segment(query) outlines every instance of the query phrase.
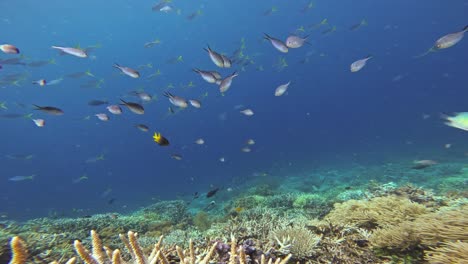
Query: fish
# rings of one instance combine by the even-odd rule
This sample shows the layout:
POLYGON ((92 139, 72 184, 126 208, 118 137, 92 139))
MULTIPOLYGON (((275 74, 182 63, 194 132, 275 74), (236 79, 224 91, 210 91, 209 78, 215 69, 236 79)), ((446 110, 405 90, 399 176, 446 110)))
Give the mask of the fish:
POLYGON ((233 78, 234 78, 238 76, 238 74, 236 71, 229 76, 222 80, 219 85, 219 89, 221 93, 223 93, 227 91, 230 87, 232 83, 233 78))
POLYGON ((103 154, 98 155, 100 156, 88 158, 85 162, 86 163, 96 163, 96 162, 105 160, 105 155, 103 154))
POLYGON ((119 115, 122 114, 122 110, 120 106, 118 105, 110 105, 105 108, 111 113, 115 115, 119 115))
POLYGON ((328 29, 323 31, 322 34, 322 35, 326 35, 334 32, 338 29, 336 28, 338 27, 334 26, 328 29))
POLYGON ((302 47, 305 43, 309 43, 307 41, 307 38, 310 36, 308 35, 303 38, 300 37, 295 35, 290 35, 286 40, 285 45, 289 48, 298 48, 302 47))
POLYGON ((290 80, 288 83, 284 84, 281 85, 276 88, 275 91, 274 95, 278 97, 278 96, 282 96, 287 90, 290 84, 290 80))
POLYGON ((417 160, 419 161, 414 161, 413 163, 414 165, 410 168, 415 169, 423 169, 437 164, 437 162, 432 160, 417 160))
POLYGON ((64 113, 64 111, 59 108, 51 106, 40 106, 33 104, 34 107, 37 107, 33 110, 38 110, 46 113, 52 115, 63 115, 64 113))
POLYGON ((45 86, 47 83, 48 82, 44 79, 39 79, 41 80, 33 81, 32 84, 36 84, 41 86, 45 86))
POLYGON ((178 154, 171 154, 171 158, 172 158, 176 160, 182 160, 182 156, 178 154))
POLYGON ((98 106, 108 104, 109 102, 105 100, 93 100, 95 99, 91 100, 88 103, 88 105, 93 106, 98 106))
POLYGON ((219 161, 224 163, 226 161, 225 157, 221 157, 220 156, 219 161))
POLYGON ((0 50, 5 53, 8 54, 19 54, 20 52, 20 51, 16 46, 9 44, 4 44, 0 45, 0 50))
POLYGON ((143 132, 147 132, 149 131, 149 127, 143 124, 137 124, 135 127, 139 129, 139 130, 143 132))
POLYGON ((79 48, 65 47, 56 46, 52 46, 53 49, 57 49, 66 54, 72 55, 81 58, 87 58, 88 56, 88 54, 83 50, 79 48))
POLYGON ((254 114, 253 110, 249 109, 246 109, 239 112, 247 116, 253 116, 254 114))
POLYGON ((152 96, 145 92, 141 92, 133 91, 135 92, 131 92, 131 94, 138 96, 141 100, 147 102, 152 100, 152 96))
POLYGON ((251 152, 251 149, 250 148, 246 146, 246 147, 241 148, 241 151, 245 153, 247 153, 251 152))
POLYGON ((256 142, 252 139, 248 139, 246 142, 247 145, 254 145, 255 143, 256 142))
POLYGON ((109 121, 109 119, 110 119, 108 115, 104 113, 99 113, 97 114, 94 115, 100 120, 103 121, 109 121))
POLYGON ((217 187, 207 192, 206 197, 207 198, 213 197, 220 189, 221 188, 217 187))
POLYGON ((87 175, 88 174, 85 174, 83 175, 78 178, 72 180, 72 181, 74 184, 79 183, 82 181, 87 180, 89 179, 87 175))
POLYGON ((32 114, 24 114, 12 113, 8 113, 6 114, 2 114, 1 113, 0 118, 12 119, 21 118, 29 118, 27 119, 31 118, 32 114))
POLYGON ((188 102, 184 98, 177 96, 175 96, 168 92, 166 92, 165 91, 164 96, 169 98, 169 100, 173 105, 181 108, 185 108, 188 107, 188 102))
POLYGON ((186 17, 188 21, 189 19, 190 21, 203 14, 201 10, 197 10, 197 11, 192 13, 186 17))
POLYGON ((133 69, 128 67, 120 66, 119 64, 115 63, 114 63, 113 67, 118 69, 124 74, 133 78, 138 78, 140 77, 140 73, 137 71, 133 69))
POLYGON ((194 143, 198 145, 203 145, 205 142, 203 138, 200 138, 196 140, 195 141, 194 143))
POLYGON ((461 30, 461 31, 449 34, 446 35, 438 39, 435 43, 434 47, 439 50, 442 49, 446 49, 451 47, 455 45, 463 39, 464 35, 464 33, 468 31, 468 25, 461 30))
POLYGON ((166 5, 159 9, 160 12, 168 13, 174 9, 171 7, 172 6, 166 5))
POLYGON ((150 48, 156 45, 161 44, 161 41, 158 39, 155 40, 150 42, 145 43, 144 46, 146 48, 150 48))
POLYGON ((197 100, 193 99, 190 99, 189 102, 193 107, 197 108, 201 108, 201 102, 197 100))
POLYGON ((32 180, 37 176, 34 174, 27 176, 16 176, 9 178, 9 181, 13 181, 16 182, 28 180, 32 180))
POLYGON ((358 60, 354 62, 350 65, 350 71, 353 72, 357 72, 359 71, 366 65, 367 61, 371 59, 373 57, 370 55, 362 59, 358 60))
POLYGON ((216 83, 217 79, 218 80, 212 73, 212 72, 200 70, 201 69, 194 68, 192 70, 201 76, 206 82, 211 83, 216 83))
POLYGON ((265 39, 270 41, 270 42, 273 46, 274 47, 279 51, 283 53, 287 53, 289 49, 288 48, 284 42, 278 39, 272 37, 265 33, 264 32, 264 37, 265 39))
POLYGON ((350 31, 354 31, 358 29, 363 26, 367 26, 368 24, 366 20, 364 18, 360 23, 353 25, 349 28, 350 31))
POLYGON ((223 61, 223 68, 230 68, 232 66, 232 62, 229 58, 224 55, 220 54, 222 55, 220 55, 223 61))
POLYGON ((9 155, 5 155, 6 158, 14 160, 29 160, 35 157, 34 156, 33 154, 7 154, 9 155))
POLYGON ((119 100, 122 101, 123 104, 120 105, 125 105, 130 111, 136 114, 137 114, 141 115, 144 114, 144 110, 145 111, 143 106, 137 103, 131 102, 127 102, 121 99, 119 100))
POLYGON ((32 119, 32 120, 37 127, 44 127, 45 123, 45 120, 43 119, 32 119))
POLYGON ((153 139, 158 145, 163 146, 168 146, 170 144, 168 140, 169 139, 167 139, 159 133, 155 132, 153 136, 153 139))
POLYGON ((457 113, 452 116, 446 115, 447 114, 442 114, 441 117, 446 120, 446 125, 452 127, 460 129, 466 131, 468 131, 468 112, 459 112, 461 113, 457 113))
POLYGON ((206 46, 208 47, 203 49, 206 51, 207 51, 210 57, 210 58, 215 65, 221 68, 224 68, 224 60, 222 56, 218 53, 214 51, 209 47, 211 46, 206 46))

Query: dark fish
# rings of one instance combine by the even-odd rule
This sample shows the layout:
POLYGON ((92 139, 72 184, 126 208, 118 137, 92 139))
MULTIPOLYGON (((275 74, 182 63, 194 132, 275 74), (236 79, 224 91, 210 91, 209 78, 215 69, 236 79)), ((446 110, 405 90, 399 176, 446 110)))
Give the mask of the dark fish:
POLYGON ((39 106, 34 104, 32 105, 36 107, 34 110, 39 110, 51 115, 62 115, 64 114, 63 110, 59 109, 60 108, 49 106, 39 106))
POLYGON ((35 62, 28 63, 27 66, 32 67, 41 67, 46 65, 50 63, 49 61, 33 61, 35 62))
POLYGON ((109 103, 108 101, 96 100, 92 100, 88 102, 88 105, 93 106, 97 106, 104 105, 109 103))
POLYGON ((144 114, 144 110, 143 106, 137 103, 131 102, 127 102, 121 99, 120 100, 124 103, 120 105, 122 105, 126 106, 129 110, 136 114, 144 114))
POLYGON ((195 199, 199 198, 199 193, 197 192, 195 192, 193 196, 193 199, 195 199))
POLYGON ((111 205, 115 202, 116 198, 112 198, 106 202, 109 203, 107 204, 111 205))
POLYGON ((214 189, 209 191, 206 195, 207 198, 213 197, 219 190, 219 187, 218 187, 214 189))
POLYGON ((17 113, 7 113, 9 114, 4 114, 0 115, 0 118, 12 119, 21 118, 28 118, 32 115, 19 114, 17 113))

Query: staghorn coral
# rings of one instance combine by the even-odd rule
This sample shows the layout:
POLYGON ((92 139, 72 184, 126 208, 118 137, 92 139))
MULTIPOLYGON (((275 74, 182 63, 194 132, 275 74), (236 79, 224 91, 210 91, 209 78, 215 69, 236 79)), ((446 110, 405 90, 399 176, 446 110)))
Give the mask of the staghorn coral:
MULTIPOLYGON (((189 249, 185 251, 178 247, 167 249, 163 249, 162 243, 163 237, 161 236, 159 240, 154 246, 150 255, 146 256, 138 241, 137 234, 131 231, 128 232, 128 237, 119 234, 119 236, 130 254, 131 258, 130 262, 124 260, 119 249, 113 251, 109 248, 104 246, 96 231, 92 230, 91 235, 92 249, 90 253, 79 240, 75 240, 74 244, 75 250, 84 263, 89 264, 122 264, 126 263, 139 264, 155 264, 160 263, 167 264, 171 263, 190 264, 208 264, 215 256, 216 247, 218 243, 216 242, 208 249, 202 250, 195 248, 192 242, 190 241, 189 249)), ((27 264, 27 252, 25 243, 18 237, 14 237, 11 241, 11 245, 13 257, 9 264, 27 264)), ((245 264, 249 263, 244 250, 242 246, 237 247, 237 242, 235 238, 231 237, 230 257, 228 264, 245 264)), ((277 264, 286 264, 292 256, 288 255, 282 260, 278 258, 274 263, 277 264)), ((66 262, 66 264, 75 264, 77 260, 75 256, 66 262)), ((262 254, 260 264, 267 264, 266 257, 262 254)), ((268 264, 272 264, 273 260, 269 258, 268 264)), ((52 264, 59 264, 55 260, 52 264)))
POLYGON ((386 197, 380 197, 374 198, 368 201, 364 200, 350 200, 340 204, 335 204, 333 210, 326 216, 326 220, 336 225, 353 225, 370 229, 377 227, 383 227, 389 225, 394 225, 409 220, 413 219, 419 215, 427 213, 428 209, 424 206, 410 201, 410 200, 404 198, 393 196, 386 197))
POLYGON ((425 258, 429 263, 433 264, 456 263, 462 264, 464 263, 468 263, 468 242, 455 241, 457 242, 449 242, 445 243, 441 246, 436 248, 431 248, 431 251, 426 252, 425 258))

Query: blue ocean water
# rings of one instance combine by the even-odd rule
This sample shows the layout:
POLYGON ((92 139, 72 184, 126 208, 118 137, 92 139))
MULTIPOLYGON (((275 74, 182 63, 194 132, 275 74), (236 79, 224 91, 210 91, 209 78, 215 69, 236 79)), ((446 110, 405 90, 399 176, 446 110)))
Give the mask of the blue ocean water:
POLYGON ((466 147, 465 132, 444 126, 438 114, 466 111, 468 55, 466 39, 450 49, 435 52, 419 59, 413 58, 430 48, 440 36, 461 30, 467 24, 468 2, 460 0, 446 1, 313 1, 313 9, 301 12, 310 1, 172 1, 173 10, 167 13, 152 11, 153 2, 149 1, 29 1, 4 1, 0 3, 1 42, 13 44, 21 50, 21 55, 0 54, 0 59, 21 58, 24 63, 54 59, 56 63, 37 67, 5 64, 0 71, 0 81, 12 74, 25 74, 17 85, 2 83, 0 100, 9 108, 1 113, 34 113, 33 118, 44 118, 47 126, 40 128, 27 118, 3 119, 0 155, 0 212, 13 219, 22 219, 52 214, 72 215, 79 209, 84 214, 137 208, 158 199, 172 199, 210 190, 214 186, 235 188, 244 184, 257 172, 286 178, 290 174, 323 165, 339 167, 352 162, 371 164, 407 157, 422 158, 424 153, 442 152, 444 143, 452 143, 457 153, 463 153, 466 147), (87 106, 88 100, 99 99, 118 104, 119 99, 138 102, 129 92, 142 89, 158 99, 144 104, 146 114, 138 116, 125 109, 121 116, 110 115, 111 121, 102 122, 92 115, 106 112, 105 106, 87 106), (230 69, 218 69, 202 49, 208 45, 216 51, 230 55, 241 47, 242 39, 246 42, 243 52, 253 63, 243 66, 236 64, 230 69), (309 35, 310 44, 283 55, 262 38, 265 33, 283 40, 303 25, 307 30, 299 35, 309 35), (219 93, 217 85, 206 83, 191 68, 219 71, 224 77, 237 70, 239 75, 224 96, 219 93), (202 109, 189 108, 174 114, 168 113, 169 101, 162 95, 166 91, 190 99, 202 98, 202 109), (84 48, 97 45, 87 59, 59 55, 52 45, 84 48), (56 106, 64 110, 64 116, 52 116, 33 110, 32 104, 56 106), (142 78, 134 79, 120 74, 112 67, 114 63, 138 69, 142 78), (350 73, 349 64, 370 54, 374 56, 361 72, 350 73), (172 142, 169 147, 159 147, 152 139, 153 132, 160 132, 172 142), (272 96, 276 87, 289 81, 291 85, 286 95, 279 97, 272 96), (30 82, 40 79, 54 80, 63 79, 58 85, 40 87, 30 82), (15 182, 9 180, 12 176, 36 174, 34 180, 15 182), (88 70, 96 77, 71 78, 67 75, 88 70), (240 150, 250 138, 255 140, 251 154, 240 150), (250 117, 238 113, 243 108, 251 108, 256 113, 250 117), (353 31, 348 28, 364 19, 369 23, 353 31), (150 131, 145 133, 135 128, 138 123, 149 125, 150 131), (146 49, 143 44, 157 39, 162 43, 146 49), (10 158, 17 154, 34 156, 30 159, 10 158), (203 146, 193 144, 198 137, 207 141, 203 146), (280 70, 277 63, 284 59, 288 66, 280 70), (191 20, 186 18, 199 10, 202 14, 191 20), (171 159, 171 154, 182 154, 183 160, 171 159), (89 178, 78 183, 72 182, 85 174, 89 178), (102 88, 83 87, 90 81, 102 88), (162 74, 148 79, 158 68, 162 74), (337 31, 323 34, 334 25, 337 31), (324 19, 328 19, 328 25, 317 25, 324 19), (92 160, 102 154, 105 160, 92 160), (181 55, 183 61, 174 62, 181 55))

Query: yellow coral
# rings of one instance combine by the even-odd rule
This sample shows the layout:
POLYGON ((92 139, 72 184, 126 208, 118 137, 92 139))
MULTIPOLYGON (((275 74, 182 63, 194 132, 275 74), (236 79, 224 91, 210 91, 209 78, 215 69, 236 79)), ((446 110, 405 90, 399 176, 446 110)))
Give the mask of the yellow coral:
POLYGON ((433 247, 432 251, 426 252, 425 257, 428 262, 432 264, 456 263, 462 264, 463 263, 468 263, 468 243, 459 241, 452 242, 444 243, 442 247, 434 248, 433 247))

